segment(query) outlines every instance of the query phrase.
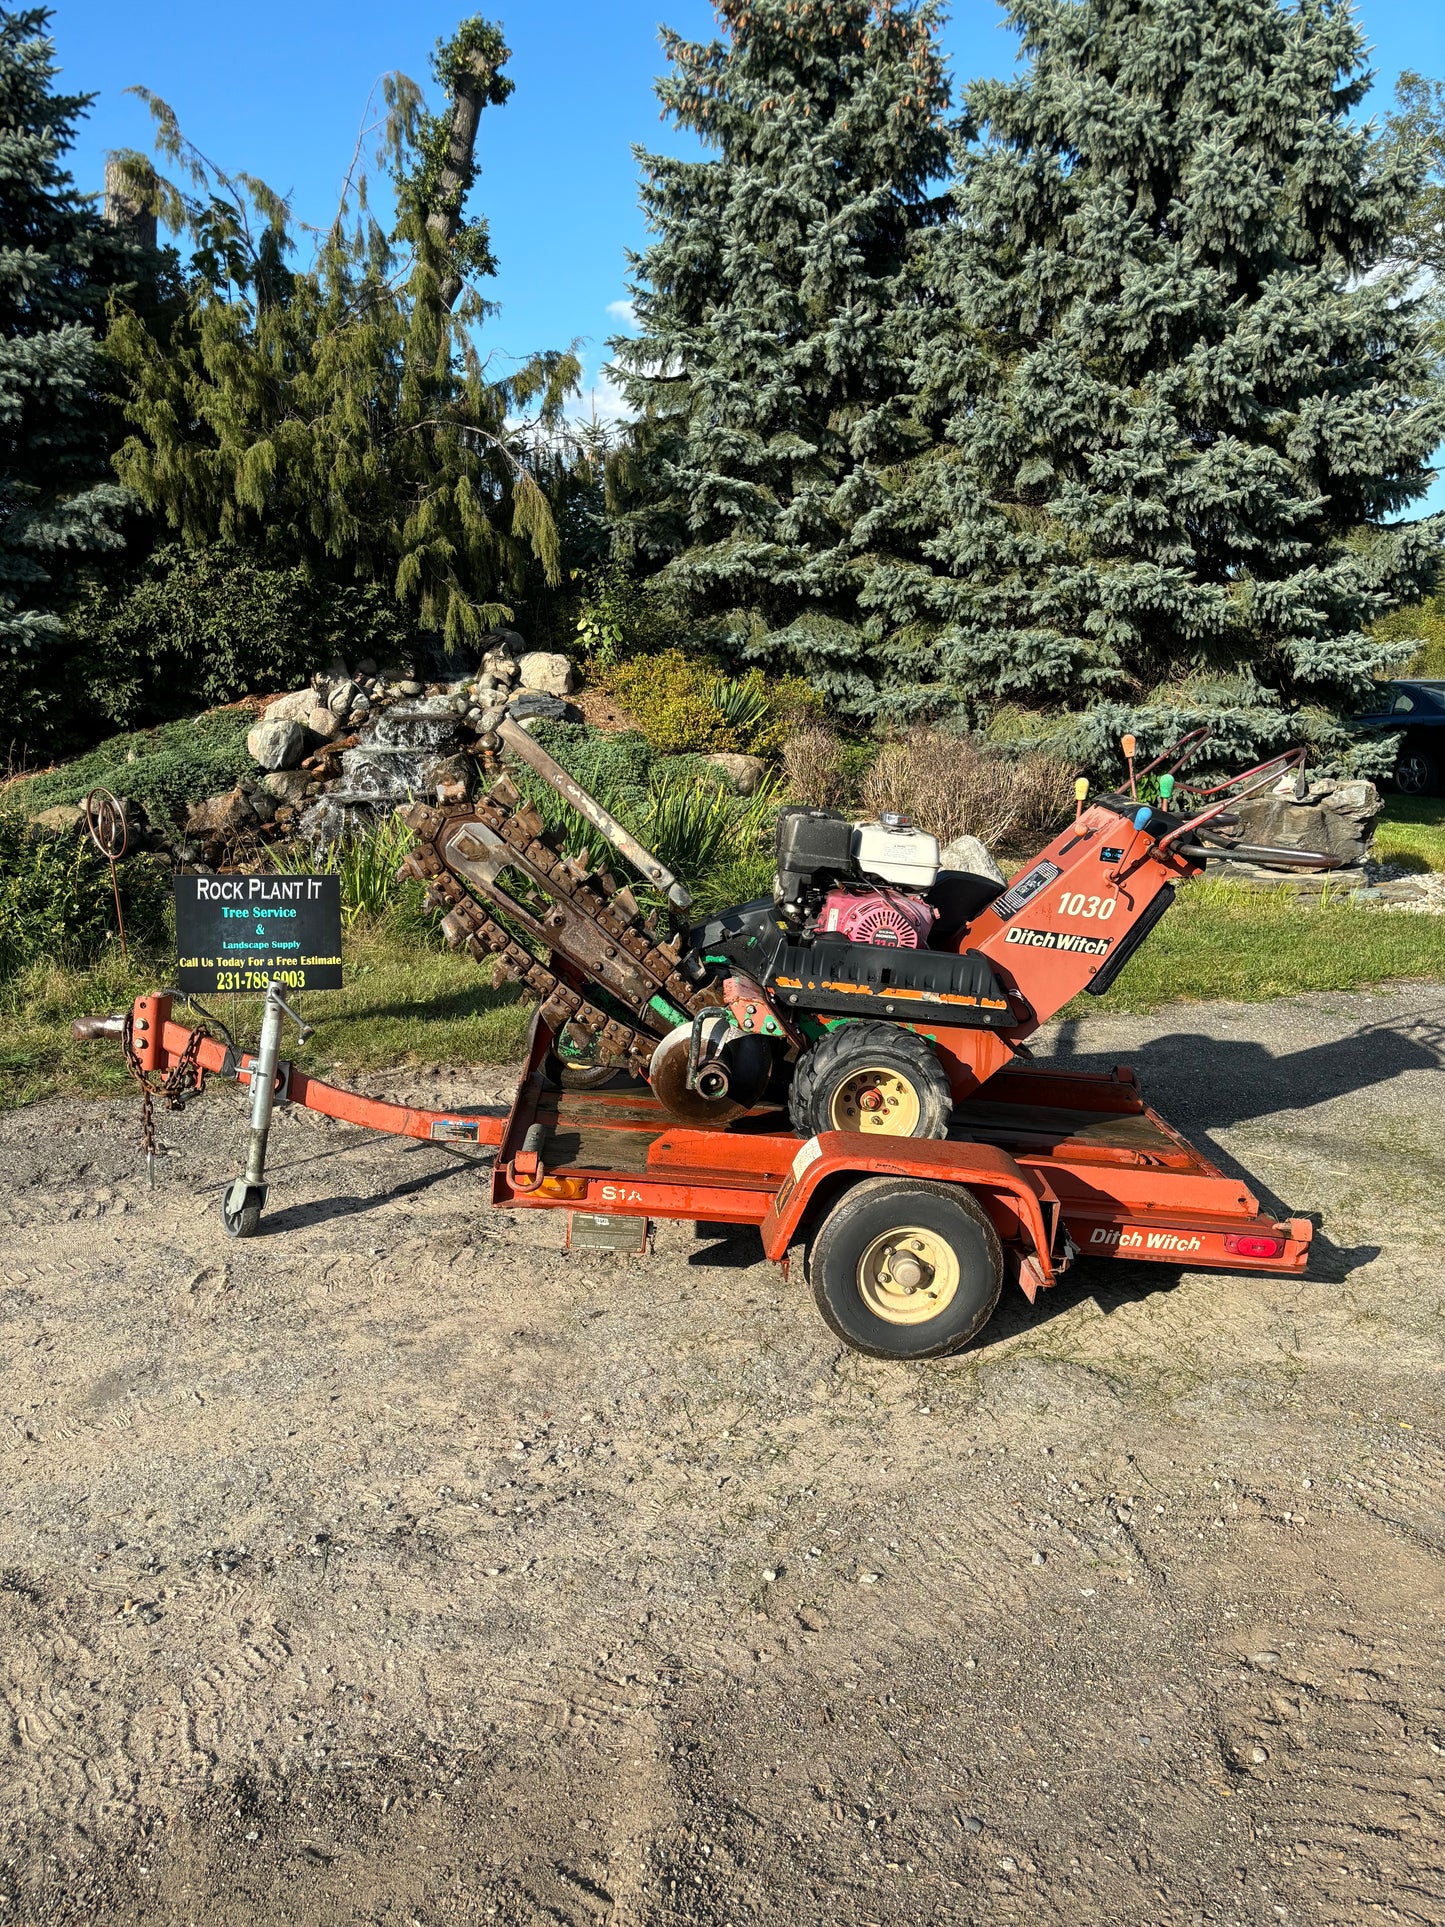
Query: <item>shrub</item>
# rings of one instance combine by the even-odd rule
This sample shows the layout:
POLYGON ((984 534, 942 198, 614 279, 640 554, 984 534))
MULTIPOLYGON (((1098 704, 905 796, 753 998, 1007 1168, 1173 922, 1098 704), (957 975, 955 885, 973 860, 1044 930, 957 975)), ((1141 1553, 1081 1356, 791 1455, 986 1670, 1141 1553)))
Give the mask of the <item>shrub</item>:
POLYGON ((611 563, 587 572, 573 572, 582 592, 575 632, 575 645, 593 670, 605 670, 638 653, 663 647, 676 619, 663 601, 634 579, 621 564, 611 563))
POLYGON ((92 742, 103 728, 132 727, 235 701, 244 694, 294 686, 336 653, 396 661, 412 654, 416 638, 391 595, 373 585, 310 580, 302 569, 267 567, 245 552, 219 543, 198 550, 163 542, 136 568, 91 571, 82 578, 66 614, 67 639, 55 655, 45 683, 24 706, 24 722, 33 745, 59 752, 92 742))
POLYGON ((92 788, 103 787, 140 803, 153 821, 181 821, 187 805, 233 786, 242 775, 256 773, 245 747, 246 736, 255 719, 250 710, 225 710, 143 732, 112 737, 82 757, 37 776, 16 781, 4 790, 4 804, 30 815, 57 803, 76 803, 92 788))
POLYGON ((771 690, 760 670, 754 669, 739 678, 726 677, 712 659, 671 648, 624 662, 608 672, 603 682, 609 694, 636 718, 639 729, 653 747, 664 753, 729 751, 768 755, 777 752, 804 704, 806 686, 793 679, 771 690))
POLYGON ((1065 816, 1072 802, 1073 767, 1061 757, 1040 750, 1015 759, 978 747, 973 741, 934 729, 919 728, 884 746, 862 785, 862 804, 871 814, 893 809, 910 815, 945 844, 960 834, 972 834, 989 846, 1005 844, 1021 834, 1051 829, 1065 816))
POLYGON ((848 800, 849 786, 845 769, 845 746, 841 738, 825 724, 811 724, 791 733, 784 742, 782 755, 786 793, 790 799, 813 808, 838 808, 848 800))
MULTIPOLYGON (((14 809, 0 809, 0 981, 6 981, 33 962, 46 961, 78 965, 92 963, 114 939, 115 909, 109 865, 80 836, 37 831, 14 809)), ((137 950, 155 945, 165 933, 170 896, 167 875, 143 856, 120 863, 117 874, 128 941, 137 950)))
POLYGON ((1413 655, 1390 671, 1391 675, 1445 678, 1445 591, 1421 602, 1394 610, 1374 624, 1371 633, 1378 641, 1417 645, 1413 655))

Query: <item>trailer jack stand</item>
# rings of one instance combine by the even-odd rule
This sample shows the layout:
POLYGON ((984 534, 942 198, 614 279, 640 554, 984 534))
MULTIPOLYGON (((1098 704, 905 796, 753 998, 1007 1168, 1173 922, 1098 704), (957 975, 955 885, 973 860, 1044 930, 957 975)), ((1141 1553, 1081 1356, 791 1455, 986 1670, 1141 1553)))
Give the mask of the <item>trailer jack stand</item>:
POLYGON ((257 1056, 241 1074, 249 1078, 251 1091, 250 1134, 245 1168, 222 1196, 222 1216, 227 1233, 234 1238, 249 1238, 257 1232, 269 1189, 264 1178, 269 1133, 277 1092, 277 1069, 283 1017, 290 1016, 297 1025, 302 1042, 311 1035, 311 1029, 284 1003, 279 982, 272 980, 267 989, 257 1056))

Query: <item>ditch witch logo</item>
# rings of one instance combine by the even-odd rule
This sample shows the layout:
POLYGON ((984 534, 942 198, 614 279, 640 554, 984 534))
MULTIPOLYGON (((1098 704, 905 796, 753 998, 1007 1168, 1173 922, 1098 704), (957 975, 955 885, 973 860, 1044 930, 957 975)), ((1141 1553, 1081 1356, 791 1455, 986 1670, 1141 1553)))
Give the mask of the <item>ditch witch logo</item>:
POLYGON ((1106 956, 1111 946, 1111 939, 1069 934, 1056 931, 1014 927, 1007 932, 1006 943, 1058 951, 1065 951, 1094 956, 1106 956))
POLYGON ((1089 1239, 1090 1246, 1124 1250, 1140 1249, 1149 1251, 1194 1252, 1202 1249, 1203 1239, 1200 1234, 1169 1232, 1147 1232, 1139 1228, 1128 1227, 1117 1229, 1100 1227, 1093 1230, 1089 1239))

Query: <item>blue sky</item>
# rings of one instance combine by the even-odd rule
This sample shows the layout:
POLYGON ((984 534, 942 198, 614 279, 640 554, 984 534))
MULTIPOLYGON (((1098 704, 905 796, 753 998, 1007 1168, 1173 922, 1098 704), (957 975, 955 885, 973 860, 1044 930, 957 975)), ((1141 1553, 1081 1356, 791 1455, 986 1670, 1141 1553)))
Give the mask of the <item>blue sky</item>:
MULTIPOLYGON (((481 10, 505 23, 516 91, 508 106, 485 114, 480 144, 481 175, 472 205, 487 213, 501 270, 489 291, 502 307, 484 337, 494 351, 516 357, 585 336, 589 377, 597 378, 625 291, 625 249, 646 241, 637 201, 632 142, 682 150, 660 121, 651 83, 663 64, 656 33, 660 20, 692 38, 712 31, 712 7, 699 0, 493 0, 481 10)), ((405 7, 379 0, 249 0, 245 8, 183 0, 58 0, 52 25, 68 91, 98 93, 72 160, 78 183, 88 191, 100 188, 105 151, 120 146, 150 147, 148 115, 123 89, 139 82, 168 99, 194 143, 225 168, 249 170, 293 197, 300 218, 324 222, 334 210, 368 94, 379 74, 398 67, 425 82, 431 47, 463 17, 457 0, 417 0, 405 7)), ((1436 0, 1368 0, 1358 11, 1374 51, 1380 111, 1403 67, 1445 77, 1445 11, 1436 0)), ((945 41, 956 83, 1011 67, 1015 43, 994 0, 956 0, 945 41)), ((1445 507, 1444 481, 1432 491, 1432 506, 1445 507)))

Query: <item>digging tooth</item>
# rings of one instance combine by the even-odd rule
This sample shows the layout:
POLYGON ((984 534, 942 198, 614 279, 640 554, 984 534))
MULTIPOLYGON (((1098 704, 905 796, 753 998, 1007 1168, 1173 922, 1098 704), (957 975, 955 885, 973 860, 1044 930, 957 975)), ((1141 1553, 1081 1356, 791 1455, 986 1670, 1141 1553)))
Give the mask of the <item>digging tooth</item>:
POLYGON ((562 985, 558 985, 540 1007, 540 1018, 555 1034, 571 1019, 581 1003, 581 999, 577 993, 562 985))
POLYGON ((630 921, 637 919, 640 914, 640 908, 630 888, 625 886, 615 892, 612 898, 612 906, 617 915, 630 921))

